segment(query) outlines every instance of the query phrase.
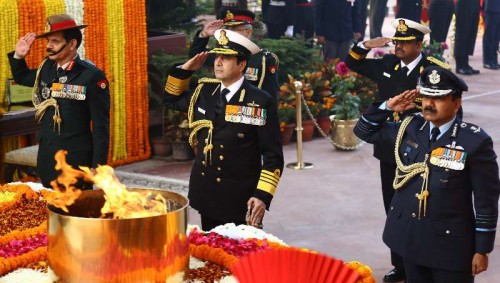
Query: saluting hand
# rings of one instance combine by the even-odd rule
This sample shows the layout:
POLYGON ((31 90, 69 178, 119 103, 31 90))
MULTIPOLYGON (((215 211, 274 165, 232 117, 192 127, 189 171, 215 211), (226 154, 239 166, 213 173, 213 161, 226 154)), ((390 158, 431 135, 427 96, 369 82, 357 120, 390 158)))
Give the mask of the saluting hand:
POLYGON ((472 264, 472 276, 475 276, 480 273, 487 270, 488 266, 488 256, 484 254, 476 253, 475 253, 473 257, 472 264))
POLYGON ((217 20, 207 23, 204 27, 204 28, 200 34, 201 37, 210 37, 214 35, 215 31, 221 28, 224 23, 224 21, 222 20, 217 20))
POLYGON ((187 70, 195 71, 201 68, 206 59, 208 55, 208 52, 204 51, 206 52, 201 52, 199 53, 195 56, 182 65, 182 69, 187 70))
POLYGON ((403 112, 413 108, 417 106, 414 102, 415 99, 418 95, 418 91, 415 89, 412 90, 407 90, 400 94, 394 97, 387 101, 387 106, 394 111, 399 112, 403 112))
POLYGON ((248 218, 247 220, 247 224, 256 227, 261 228, 262 220, 265 213, 266 206, 263 201, 254 197, 251 197, 247 203, 248 209, 251 213, 248 218))
POLYGON ((370 49, 375 48, 379 48, 383 47, 391 41, 391 39, 386 37, 376 37, 378 38, 371 39, 363 43, 365 47, 370 49))
POLYGON ((25 57, 29 53, 31 46, 36 38, 36 34, 34 33, 27 33, 27 34, 20 38, 16 45, 15 52, 15 54, 16 58, 21 59, 25 57))

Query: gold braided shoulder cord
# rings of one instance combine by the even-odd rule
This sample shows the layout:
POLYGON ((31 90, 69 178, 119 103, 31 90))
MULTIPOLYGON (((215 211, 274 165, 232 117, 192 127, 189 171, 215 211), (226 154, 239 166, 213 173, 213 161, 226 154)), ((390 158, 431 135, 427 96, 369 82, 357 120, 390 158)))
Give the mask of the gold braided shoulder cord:
MULTIPOLYGON (((208 128, 208 133, 207 137, 205 141, 205 146, 203 150, 205 157, 206 162, 209 158, 211 164, 212 156, 212 152, 213 146, 212 141, 213 125, 212 121, 206 119, 202 120, 194 121, 194 106, 205 83, 200 83, 197 87, 192 96, 190 102, 188 110, 188 125, 192 130, 189 136, 189 143, 193 148, 195 145, 195 137, 197 132, 203 128, 208 128), (208 159, 208 154, 210 156, 208 159)), ((209 82, 215 82, 214 80, 209 82)))
POLYGON ((265 54, 263 54, 262 59, 262 72, 259 84, 258 83, 258 88, 261 89, 262 89, 262 87, 264 80, 266 72, 266 58, 265 54))
POLYGON ((397 168, 395 174, 395 178, 393 182, 393 186, 395 190, 402 188, 408 181, 417 175, 423 173, 422 175, 423 181, 422 185, 421 192, 418 196, 419 204, 419 213, 418 218, 420 219, 423 204, 423 216, 426 217, 427 197, 429 196, 428 187, 429 168, 427 165, 428 154, 426 154, 423 162, 416 163, 406 166, 401 161, 399 154, 399 150, 402 139, 406 128, 409 124, 413 118, 413 116, 410 116, 403 120, 403 121, 398 132, 395 144, 395 151, 394 151, 397 168))
POLYGON ((51 97, 40 103, 37 97, 40 75, 41 70, 45 63, 46 63, 47 59, 44 59, 37 69, 35 83, 33 88, 32 97, 32 102, 36 110, 35 119, 39 124, 48 107, 52 106, 56 109, 53 117, 54 125, 54 131, 56 131, 56 124, 57 126, 57 132, 60 133, 62 121, 59 110, 59 106, 55 98, 51 97))

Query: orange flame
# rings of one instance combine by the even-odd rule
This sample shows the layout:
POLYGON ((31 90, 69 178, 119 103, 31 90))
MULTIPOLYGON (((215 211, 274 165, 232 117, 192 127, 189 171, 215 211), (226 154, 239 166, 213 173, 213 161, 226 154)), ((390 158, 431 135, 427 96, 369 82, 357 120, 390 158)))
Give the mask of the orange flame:
POLYGON ((104 191, 106 201, 101 210, 102 215, 112 213, 114 219, 120 218, 121 219, 153 216, 167 213, 167 207, 165 198, 158 193, 155 197, 149 192, 128 191, 125 185, 121 184, 116 176, 112 167, 106 165, 97 167, 95 171, 83 166, 78 167, 82 170, 76 170, 66 163, 66 159, 67 151, 61 150, 56 153, 55 158, 57 162, 55 168, 57 170, 63 170, 57 179, 51 182, 51 185, 56 192, 48 198, 47 202, 67 212, 68 212, 67 206, 71 206, 81 194, 81 190, 77 189, 74 185, 80 178, 93 183, 104 191))

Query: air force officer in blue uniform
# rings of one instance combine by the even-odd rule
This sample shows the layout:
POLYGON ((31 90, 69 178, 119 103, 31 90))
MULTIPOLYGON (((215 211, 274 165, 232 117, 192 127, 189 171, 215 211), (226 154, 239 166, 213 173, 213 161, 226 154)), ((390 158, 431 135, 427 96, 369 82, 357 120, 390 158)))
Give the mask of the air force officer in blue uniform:
POLYGON ((407 282, 415 283, 450 282, 459 283, 474 282, 474 276, 488 268, 488 254, 493 250, 498 216, 498 203, 500 190, 499 171, 491 137, 481 127, 462 121, 457 115, 461 102, 462 92, 468 90, 465 82, 447 69, 435 65, 425 69, 421 76, 422 84, 419 90, 409 90, 379 105, 374 105, 369 108, 359 121, 354 130, 357 136, 370 143, 394 145, 397 167, 394 185, 395 192, 387 218, 383 235, 384 242, 393 250, 403 257, 407 282), (415 107, 414 100, 419 92, 422 97, 422 115, 409 116, 401 123, 386 122, 392 111, 402 111, 415 107))

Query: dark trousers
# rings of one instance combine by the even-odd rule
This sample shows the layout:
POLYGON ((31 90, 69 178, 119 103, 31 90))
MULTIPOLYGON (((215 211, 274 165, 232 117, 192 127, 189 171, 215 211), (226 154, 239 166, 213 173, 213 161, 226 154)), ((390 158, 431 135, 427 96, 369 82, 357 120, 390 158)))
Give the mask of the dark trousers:
POLYGON ((343 61, 347 56, 349 52, 351 45, 351 41, 336 42, 330 41, 327 40, 322 49, 324 60, 325 62, 331 59, 338 58, 339 58, 343 61))
MULTIPOLYGON (((200 214, 201 218, 201 223, 203 232, 204 231, 209 231, 214 228, 220 225, 223 225, 227 223, 226 221, 223 221, 212 218, 205 215, 200 214)), ((232 222, 237 226, 242 224, 246 224, 247 223, 243 220, 244 221, 240 221, 232 222)))
POLYGON ((361 37, 359 40, 359 41, 363 41, 366 33, 365 33, 367 25, 368 11, 368 6, 369 0, 357 0, 359 1, 359 5, 361 24, 361 37))
POLYGON ((434 269, 415 264, 405 260, 404 264, 406 275, 406 283, 451 283, 449 282, 458 283, 473 283, 475 278, 471 275, 471 271, 451 271, 434 269))
POLYGON ((450 25, 454 11, 454 0, 432 0, 429 4, 428 10, 429 18, 429 27, 431 31, 430 35, 431 41, 444 42, 446 41, 450 25))
POLYGON ((456 20, 455 43, 454 54, 457 61, 457 68, 462 68, 468 66, 468 62, 461 62, 470 55, 473 55, 477 33, 479 20, 480 5, 479 0, 457 0, 455 11, 456 15, 456 20), (466 63, 467 65, 463 65, 462 63, 466 63))
POLYGON ((370 0, 369 20, 370 36, 371 39, 382 36, 382 27, 385 17, 387 10, 387 0, 370 0))
POLYGON ((483 37, 483 64, 498 65, 498 55, 497 51, 499 46, 500 36, 500 12, 485 12, 485 29, 483 37))
POLYGON ((287 27, 286 23, 280 23, 278 24, 266 24, 267 26, 267 34, 268 38, 275 39, 280 39, 284 34, 287 28, 287 27))
MULTIPOLYGON (((390 163, 380 162, 380 169, 382 189, 382 193, 384 205, 385 210, 387 215, 389 211, 392 199, 394 195, 395 191, 393 187, 393 181, 395 177, 396 164, 390 163)), ((403 261, 402 258, 391 250, 391 262, 393 266, 399 269, 404 269, 403 261)))

